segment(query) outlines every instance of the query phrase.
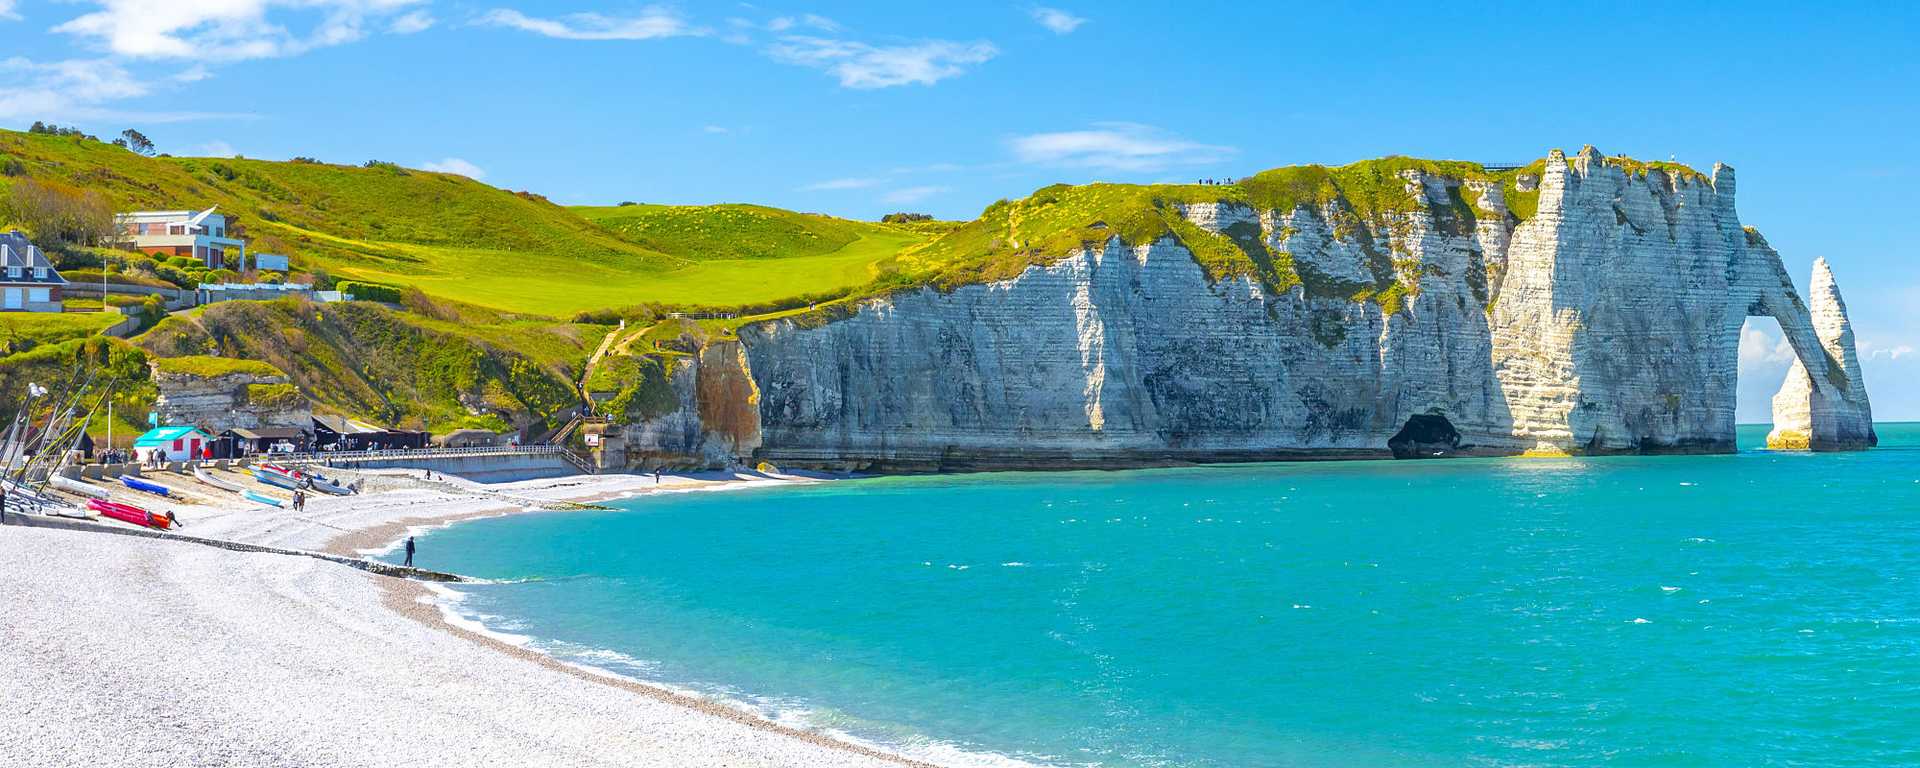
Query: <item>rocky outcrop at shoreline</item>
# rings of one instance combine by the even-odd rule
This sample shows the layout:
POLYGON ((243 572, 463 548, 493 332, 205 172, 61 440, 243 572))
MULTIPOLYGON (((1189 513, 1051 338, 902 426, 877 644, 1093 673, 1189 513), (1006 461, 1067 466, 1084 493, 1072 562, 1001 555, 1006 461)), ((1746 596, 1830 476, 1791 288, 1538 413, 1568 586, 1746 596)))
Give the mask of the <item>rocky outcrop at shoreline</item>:
POLYGON ((309 401, 299 393, 286 375, 235 371, 210 376, 193 373, 168 371, 156 366, 150 375, 158 393, 154 408, 165 423, 200 424, 216 432, 232 428, 255 429, 284 427, 310 429, 312 413, 309 401))

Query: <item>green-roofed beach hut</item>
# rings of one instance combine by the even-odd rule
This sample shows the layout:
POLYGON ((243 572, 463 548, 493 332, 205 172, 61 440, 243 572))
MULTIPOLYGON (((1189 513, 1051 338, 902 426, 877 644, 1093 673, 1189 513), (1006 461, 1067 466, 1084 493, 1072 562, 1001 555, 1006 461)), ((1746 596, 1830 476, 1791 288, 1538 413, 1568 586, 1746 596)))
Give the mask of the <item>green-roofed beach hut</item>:
POLYGON ((136 439, 134 443, 135 456, 139 462, 145 463, 151 460, 168 461, 179 461, 192 460, 205 457, 213 441, 212 437, 194 426, 161 426, 150 430, 136 439))

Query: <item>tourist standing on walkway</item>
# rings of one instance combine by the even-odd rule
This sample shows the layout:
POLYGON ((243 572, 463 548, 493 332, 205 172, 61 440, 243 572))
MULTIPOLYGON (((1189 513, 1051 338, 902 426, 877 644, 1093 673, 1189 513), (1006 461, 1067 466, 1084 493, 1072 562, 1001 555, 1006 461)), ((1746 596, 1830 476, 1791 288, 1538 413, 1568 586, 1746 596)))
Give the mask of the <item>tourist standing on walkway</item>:
POLYGON ((410 535, 405 542, 405 558, 404 565, 408 567, 412 567, 416 549, 415 538, 410 535))

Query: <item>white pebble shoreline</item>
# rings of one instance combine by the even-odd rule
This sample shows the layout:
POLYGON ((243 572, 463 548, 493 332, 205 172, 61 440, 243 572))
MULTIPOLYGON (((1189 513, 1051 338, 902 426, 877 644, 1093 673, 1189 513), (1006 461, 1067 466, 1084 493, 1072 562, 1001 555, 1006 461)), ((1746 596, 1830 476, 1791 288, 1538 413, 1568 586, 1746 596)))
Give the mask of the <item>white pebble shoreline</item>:
MULTIPOLYGON (((785 728, 728 708, 575 670, 530 652, 517 651, 443 624, 420 586, 312 558, 232 551, 179 542, 10 526, 0 528, 0 719, 0 766, 891 766, 925 764, 785 728)), ((348 532, 508 511, 514 506, 460 493, 413 490, 316 501, 304 515, 253 507, 181 506, 187 533, 286 547, 318 548, 348 532)), ((619 483, 652 485, 652 477, 515 483, 517 494, 574 496, 619 493, 619 483)))

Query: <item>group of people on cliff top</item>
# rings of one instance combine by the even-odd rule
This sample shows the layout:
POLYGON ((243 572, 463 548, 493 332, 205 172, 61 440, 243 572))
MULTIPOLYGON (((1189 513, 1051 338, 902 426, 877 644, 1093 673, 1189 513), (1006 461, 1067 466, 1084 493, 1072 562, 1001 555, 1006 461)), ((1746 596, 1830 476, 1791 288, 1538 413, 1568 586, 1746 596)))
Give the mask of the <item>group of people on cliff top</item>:
POLYGON ((1200 185, 1214 186, 1217 185, 1229 185, 1233 184, 1237 181, 1231 177, 1223 180, 1219 180, 1208 178, 1198 179, 1196 183, 1200 185))

